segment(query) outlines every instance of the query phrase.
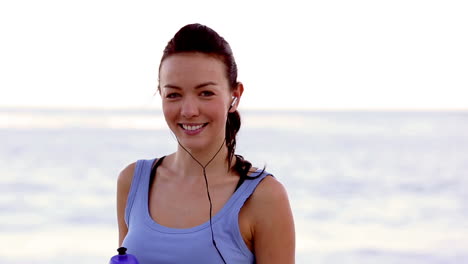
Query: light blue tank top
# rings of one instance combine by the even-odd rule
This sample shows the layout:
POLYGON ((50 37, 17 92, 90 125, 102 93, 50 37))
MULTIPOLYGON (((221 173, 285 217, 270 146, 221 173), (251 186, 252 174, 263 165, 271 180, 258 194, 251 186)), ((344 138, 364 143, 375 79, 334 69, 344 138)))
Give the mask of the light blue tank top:
MULTIPOLYGON (((128 197, 125 212, 125 220, 128 228, 128 232, 122 245, 128 249, 128 253, 135 255, 141 264, 209 264, 224 263, 212 243, 210 225, 208 221, 198 226, 184 229, 172 228, 160 225, 151 218, 148 207, 148 194, 151 170, 155 160, 151 160, 141 160, 137 161, 135 170, 128 197)), ((260 181, 270 174, 264 171, 260 176, 243 182, 218 213, 212 217, 212 225, 216 243, 227 264, 248 264, 255 263, 255 257, 246 245, 240 232, 238 221, 238 214, 245 201, 254 191, 260 181)), ((257 176, 262 170, 259 171, 250 176, 257 176)), ((206 207, 209 208, 209 202, 206 207)))

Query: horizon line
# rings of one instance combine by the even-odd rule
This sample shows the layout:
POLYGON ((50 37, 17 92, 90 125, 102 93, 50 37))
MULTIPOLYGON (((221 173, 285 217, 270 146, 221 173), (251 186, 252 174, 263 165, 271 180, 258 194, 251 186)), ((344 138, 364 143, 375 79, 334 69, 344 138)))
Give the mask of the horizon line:
MULTIPOLYGON (((325 112, 347 111, 362 112, 468 112, 468 107, 464 108, 392 108, 364 107, 360 108, 356 107, 339 107, 305 108, 283 107, 274 108, 270 107, 262 108, 264 107, 244 107, 240 106, 239 112, 246 111, 283 111, 287 112, 290 111, 325 112)), ((4 106, 0 105, 0 111, 17 110, 23 110, 28 111, 28 110, 73 111, 139 111, 154 110, 161 111, 162 107, 146 106, 129 106, 117 107, 79 106, 42 106, 38 105, 34 106, 4 106)))

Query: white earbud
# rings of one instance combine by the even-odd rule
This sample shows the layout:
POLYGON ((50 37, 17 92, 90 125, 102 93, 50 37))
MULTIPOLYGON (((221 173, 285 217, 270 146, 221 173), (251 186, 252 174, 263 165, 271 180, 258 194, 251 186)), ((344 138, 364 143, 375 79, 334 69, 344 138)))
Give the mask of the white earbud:
POLYGON ((229 111, 230 111, 237 101, 238 99, 238 97, 233 97, 233 100, 228 110, 229 111))
POLYGON ((236 102, 237 102, 238 98, 239 97, 233 97, 233 100, 231 104, 231 107, 233 107, 236 102))

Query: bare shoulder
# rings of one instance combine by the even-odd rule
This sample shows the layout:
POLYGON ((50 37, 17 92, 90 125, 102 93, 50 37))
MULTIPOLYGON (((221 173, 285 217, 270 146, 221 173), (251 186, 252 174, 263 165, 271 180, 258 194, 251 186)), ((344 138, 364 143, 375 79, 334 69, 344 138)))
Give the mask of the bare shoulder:
POLYGON ((136 165, 136 162, 135 162, 126 166, 120 173, 118 177, 118 185, 123 187, 127 186, 130 187, 133 177, 136 165))
POLYGON ((258 185, 255 190, 246 202, 244 206, 244 210, 248 212, 249 217, 252 221, 255 218, 264 219, 265 214, 274 213, 275 207, 280 206, 285 206, 289 207, 289 201, 287 192, 285 188, 282 183, 275 178, 270 175, 264 178, 258 185))
POLYGON ((128 231, 124 218, 127 199, 133 177, 134 172, 136 163, 132 163, 125 167, 120 173, 118 177, 117 184, 117 216, 119 232, 119 245, 122 245, 123 240, 125 237, 128 231))
POLYGON ((257 259, 257 263, 261 264, 265 263, 274 264, 294 263, 295 247, 295 233, 294 222, 287 192, 284 186, 274 177, 268 176, 261 181, 252 195, 250 203, 253 222, 253 242, 255 254, 257 259))
POLYGON ((117 195, 118 209, 121 210, 125 209, 126 203, 126 202, 133 178, 134 173, 135 169, 136 163, 131 163, 122 170, 118 176, 117 183, 117 195))
POLYGON ((257 187, 252 195, 252 202, 256 204, 257 203, 264 206, 264 203, 270 203, 279 202, 283 200, 288 200, 287 192, 285 188, 282 183, 275 178, 271 176, 267 176, 261 181, 257 187))

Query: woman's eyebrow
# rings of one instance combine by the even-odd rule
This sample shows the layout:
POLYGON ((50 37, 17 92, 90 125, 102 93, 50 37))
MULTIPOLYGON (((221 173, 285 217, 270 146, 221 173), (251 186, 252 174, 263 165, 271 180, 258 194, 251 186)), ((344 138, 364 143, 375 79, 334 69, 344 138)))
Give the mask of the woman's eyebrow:
POLYGON ((206 82, 195 86, 194 88, 197 89, 202 88, 209 85, 217 85, 217 83, 210 81, 208 82, 206 82))
MULTIPOLYGON (((194 89, 198 89, 202 88, 206 86, 213 85, 217 85, 217 83, 211 81, 207 81, 209 82, 206 82, 199 84, 194 87, 194 89)), ((162 87, 165 88, 176 89, 181 90, 182 88, 178 86, 170 84, 167 84, 162 87)))
POLYGON ((168 84, 167 84, 163 86, 163 88, 176 89, 180 90, 183 89, 179 87, 174 85, 168 84))

